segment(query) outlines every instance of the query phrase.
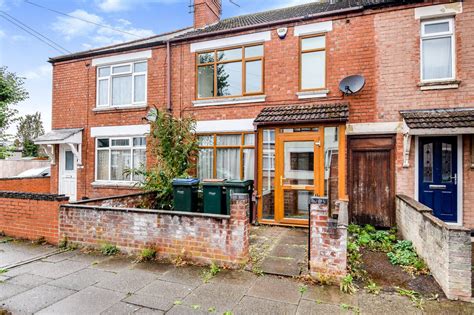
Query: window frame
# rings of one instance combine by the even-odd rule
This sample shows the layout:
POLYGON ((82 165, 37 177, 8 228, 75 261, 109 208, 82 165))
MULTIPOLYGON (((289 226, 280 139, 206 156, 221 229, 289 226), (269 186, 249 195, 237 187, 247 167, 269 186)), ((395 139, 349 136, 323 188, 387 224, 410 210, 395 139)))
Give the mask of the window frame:
POLYGON ((132 172, 129 180, 115 180, 111 179, 111 161, 112 157, 111 150, 120 150, 129 149, 131 156, 131 163, 130 168, 133 169, 134 162, 134 150, 145 150, 145 166, 146 164, 146 152, 147 154, 146 141, 144 145, 134 146, 133 141, 134 138, 144 138, 146 140, 146 136, 140 135, 142 136, 118 137, 97 137, 95 140, 95 167, 94 178, 95 182, 100 183, 138 183, 139 181, 134 179, 135 174, 132 172), (107 179, 98 179, 98 151, 108 151, 108 160, 107 179), (112 146, 112 140, 125 140, 125 139, 129 141, 129 146, 112 146), (108 147, 99 148, 99 139, 108 139, 109 143, 108 147))
MULTIPOLYGON (((213 138, 213 146, 206 146, 198 145, 198 150, 205 149, 213 149, 213 154, 212 177, 213 179, 217 178, 217 149, 239 149, 240 165, 240 179, 243 180, 245 175, 244 168, 244 149, 254 149, 254 158, 256 155, 256 146, 257 136, 255 132, 247 131, 249 132, 233 132, 211 133, 201 133, 197 134, 197 137, 212 136, 213 138), (227 135, 241 135, 241 140, 240 145, 217 145, 217 136, 224 136, 227 135), (254 135, 254 144, 250 145, 245 145, 245 135, 249 134, 254 135)), ((199 160, 196 165, 199 166, 199 160)))
POLYGON ((196 75, 195 78, 195 99, 198 100, 221 99, 248 96, 263 95, 265 90, 265 47, 264 43, 258 43, 254 44, 240 45, 222 48, 199 51, 195 53, 195 61, 196 65, 195 70, 196 75), (242 93, 239 95, 217 96, 218 89, 217 84, 217 65, 229 63, 234 63, 237 62, 242 62, 242 84, 241 89, 242 93), (247 62, 251 62, 253 61, 261 61, 262 78, 261 81, 261 91, 246 93, 246 68, 247 62), (210 97, 199 98, 199 71, 199 67, 203 67, 206 66, 214 66, 214 95, 210 97), (242 49, 242 57, 238 59, 227 60, 219 62, 218 59, 218 52, 223 51, 239 49, 242 49), (262 56, 245 58, 245 48, 254 47, 257 46, 262 46, 263 50, 262 56), (214 56, 214 61, 209 63, 199 63, 199 55, 204 54, 208 54, 213 52, 214 56))
POLYGON ((327 42, 327 31, 322 33, 312 34, 299 37, 299 77, 298 81, 299 85, 298 88, 299 92, 303 92, 320 91, 327 89, 328 65, 327 42), (308 53, 318 52, 323 50, 325 53, 325 61, 324 86, 319 88, 315 88, 303 89, 302 86, 302 80, 303 64, 302 60, 303 54, 308 53), (303 41, 304 39, 320 37, 324 35, 324 44, 325 42, 324 48, 313 49, 303 50, 303 41))
POLYGON ((454 17, 450 17, 448 18, 442 18, 430 19, 421 21, 420 28, 420 81, 424 83, 451 81, 455 80, 456 76, 456 49, 455 28, 454 17), (423 58, 423 41, 425 40, 442 38, 446 38, 451 37, 451 53, 452 57, 451 59, 452 75, 451 77, 432 79, 424 79, 423 74, 423 69, 424 65, 423 58), (442 32, 431 34, 425 34, 425 27, 426 25, 443 23, 444 21, 449 23, 449 32, 442 32))
POLYGON ((136 60, 134 61, 119 63, 97 66, 96 73, 96 108, 115 108, 137 106, 143 106, 147 104, 148 76, 148 60, 136 60), (113 91, 113 87, 112 80, 113 78, 131 76, 132 83, 131 96, 131 104, 113 105, 112 103, 113 91), (144 75, 145 79, 145 86, 144 101, 139 102, 135 102, 135 77, 144 75), (99 101, 100 92, 99 90, 100 86, 98 82, 107 80, 107 100, 107 104, 100 104, 99 101), (125 66, 130 66, 130 71, 117 74, 113 74, 113 69, 118 67, 122 67, 125 66), (147 67, 146 71, 134 72, 134 65, 140 63, 146 63, 147 67), (110 72, 108 76, 100 77, 99 75, 100 69, 110 68, 110 72))

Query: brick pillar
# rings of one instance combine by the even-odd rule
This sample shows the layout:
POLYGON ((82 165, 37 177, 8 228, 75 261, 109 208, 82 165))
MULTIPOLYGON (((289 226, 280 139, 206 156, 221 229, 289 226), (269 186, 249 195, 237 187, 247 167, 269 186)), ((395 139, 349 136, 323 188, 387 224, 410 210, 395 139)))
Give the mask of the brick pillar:
POLYGON ((313 197, 311 201, 310 212, 310 273, 314 278, 325 277, 329 277, 337 281, 346 275, 347 265, 347 228, 346 224, 339 223, 337 219, 333 219, 329 217, 329 211, 328 198, 313 197))
POLYGON ((231 261, 234 261, 238 263, 244 263, 248 261, 249 255, 249 223, 250 205, 249 194, 233 194, 231 198, 230 221, 231 235, 228 241, 231 246, 231 261))

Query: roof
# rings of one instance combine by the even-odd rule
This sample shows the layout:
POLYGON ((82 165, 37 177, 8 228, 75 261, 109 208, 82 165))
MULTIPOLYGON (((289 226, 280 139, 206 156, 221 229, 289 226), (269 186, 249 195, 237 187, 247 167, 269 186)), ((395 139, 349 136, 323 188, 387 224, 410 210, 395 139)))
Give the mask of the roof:
POLYGON ((233 17, 221 20, 217 23, 196 30, 190 27, 175 31, 160 34, 150 37, 120 44, 100 48, 66 55, 50 58, 50 62, 56 62, 88 57, 104 54, 155 46, 163 44, 169 40, 183 40, 193 38, 200 36, 215 35, 225 31, 241 30, 243 28, 255 28, 262 27, 270 23, 278 24, 286 22, 293 19, 298 20, 305 20, 326 15, 344 14, 352 10, 360 10, 374 8, 382 6, 399 5, 410 3, 424 2, 422 0, 341 0, 334 3, 326 2, 314 2, 306 4, 250 14, 233 17))
POLYGON ((61 142, 75 135, 83 130, 83 128, 75 128, 71 129, 55 129, 35 139, 34 141, 36 144, 45 143, 61 142))
POLYGON ((336 103, 332 104, 323 104, 301 105, 292 105, 267 107, 263 109, 253 122, 257 125, 270 124, 296 123, 315 122, 324 122, 347 121, 349 116, 349 107, 347 103, 336 103))
POLYGON ((430 128, 465 128, 474 127, 474 108, 458 108, 456 109, 442 109, 420 110, 401 111, 400 113, 409 128, 413 129, 430 128))

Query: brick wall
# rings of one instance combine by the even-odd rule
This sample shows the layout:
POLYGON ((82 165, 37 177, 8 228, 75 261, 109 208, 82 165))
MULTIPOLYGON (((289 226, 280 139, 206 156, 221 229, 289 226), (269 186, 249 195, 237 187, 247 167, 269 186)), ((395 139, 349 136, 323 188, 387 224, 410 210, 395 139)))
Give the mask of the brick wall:
POLYGON ((6 235, 17 238, 35 240, 44 237, 50 244, 58 244, 58 220, 59 206, 68 202, 68 197, 55 195, 11 192, 0 192, 0 231, 3 231, 6 235))
POLYGON ((339 280, 346 275, 347 267, 347 222, 342 222, 347 219, 347 207, 339 207, 338 211, 340 220, 330 218, 329 214, 328 199, 315 197, 311 199, 310 212, 310 262, 310 272, 313 277, 329 276, 332 280, 339 280))
POLYGON ((463 226, 464 226, 474 231, 474 169, 472 166, 472 158, 471 147, 473 139, 473 135, 464 135, 463 138, 463 198, 463 226))
POLYGON ((50 193, 50 176, 46 177, 39 177, 17 178, 4 178, 0 179, 0 191, 30 192, 31 193, 50 193))
POLYGON ((97 246, 104 242, 108 242, 117 246, 124 252, 137 253, 144 248, 154 248, 160 258, 175 258, 179 256, 194 263, 207 264, 214 262, 222 266, 237 267, 248 260, 249 241, 248 226, 249 204, 248 195, 234 193, 232 203, 230 216, 143 209, 124 209, 83 204, 65 205, 60 208, 60 237, 66 236, 71 242, 86 246, 97 246))
POLYGON ((397 226, 403 238, 412 241, 415 249, 420 257, 424 259, 430 269, 432 274, 439 284, 449 299, 470 299, 472 294, 471 289, 471 263, 472 259, 470 229, 446 224, 432 215, 432 210, 405 195, 399 195, 397 198, 397 226))

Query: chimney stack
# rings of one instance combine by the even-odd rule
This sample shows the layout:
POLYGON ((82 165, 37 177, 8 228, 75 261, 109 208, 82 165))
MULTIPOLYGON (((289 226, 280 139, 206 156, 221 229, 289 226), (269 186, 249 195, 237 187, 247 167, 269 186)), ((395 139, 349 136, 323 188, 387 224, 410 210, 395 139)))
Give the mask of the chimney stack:
POLYGON ((202 28, 209 25, 216 23, 220 20, 222 11, 222 0, 194 0, 194 29, 202 28))

